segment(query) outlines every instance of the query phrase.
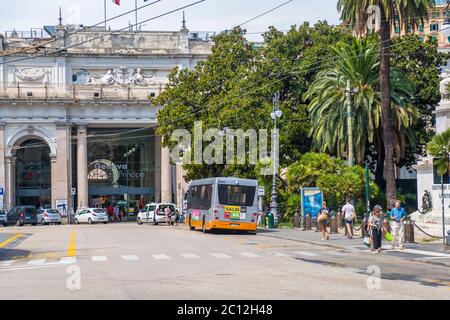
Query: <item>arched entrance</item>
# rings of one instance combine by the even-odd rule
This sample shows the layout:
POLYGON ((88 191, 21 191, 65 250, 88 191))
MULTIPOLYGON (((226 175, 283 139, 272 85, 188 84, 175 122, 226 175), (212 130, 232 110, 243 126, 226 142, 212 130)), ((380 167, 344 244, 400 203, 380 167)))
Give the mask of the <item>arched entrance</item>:
POLYGON ((15 154, 16 158, 15 163, 15 187, 16 205, 32 205, 38 207, 51 207, 52 203, 51 194, 51 167, 50 148, 46 142, 40 139, 31 138, 24 141, 15 147, 15 154))

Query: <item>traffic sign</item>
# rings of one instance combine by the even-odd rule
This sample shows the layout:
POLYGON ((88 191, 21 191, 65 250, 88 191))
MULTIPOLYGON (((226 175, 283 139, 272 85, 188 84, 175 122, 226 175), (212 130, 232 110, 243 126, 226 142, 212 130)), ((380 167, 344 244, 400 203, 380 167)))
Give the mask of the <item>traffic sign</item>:
POLYGON ((71 195, 74 196, 76 195, 76 188, 71 188, 71 195))
POLYGON ((261 186, 263 187, 258 187, 258 196, 264 196, 265 194, 265 187, 261 186))

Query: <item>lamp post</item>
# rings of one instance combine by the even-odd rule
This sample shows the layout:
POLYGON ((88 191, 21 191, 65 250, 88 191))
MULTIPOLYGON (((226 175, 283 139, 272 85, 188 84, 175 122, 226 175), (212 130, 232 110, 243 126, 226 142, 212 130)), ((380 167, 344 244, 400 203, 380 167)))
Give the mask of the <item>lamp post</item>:
POLYGON ((353 135, 353 131, 352 116, 353 118, 352 109, 352 99, 351 97, 353 93, 357 92, 357 89, 352 89, 350 80, 347 80, 345 89, 346 99, 345 103, 346 105, 347 119, 347 123, 348 147, 348 163, 351 168, 354 164, 354 158, 353 135))
POLYGON ((279 110, 278 104, 280 96, 279 92, 276 92, 273 97, 273 110, 270 115, 274 122, 274 132, 272 136, 273 141, 272 152, 273 177, 272 182, 272 193, 271 210, 274 217, 274 222, 276 226, 279 223, 280 217, 278 210, 277 197, 276 185, 276 181, 278 169, 278 153, 279 143, 278 138, 277 119, 282 116, 282 112, 283 111, 279 110))

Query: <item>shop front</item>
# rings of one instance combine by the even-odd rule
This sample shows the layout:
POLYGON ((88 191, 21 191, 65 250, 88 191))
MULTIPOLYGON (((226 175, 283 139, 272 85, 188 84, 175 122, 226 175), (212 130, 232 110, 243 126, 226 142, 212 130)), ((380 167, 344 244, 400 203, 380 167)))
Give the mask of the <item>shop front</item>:
POLYGON ((150 128, 133 129, 127 128, 88 128, 88 149, 87 153, 88 173, 88 195, 89 207, 106 207, 110 206, 117 207, 122 221, 135 220, 138 212, 149 202, 155 200, 155 137, 154 130, 150 128))

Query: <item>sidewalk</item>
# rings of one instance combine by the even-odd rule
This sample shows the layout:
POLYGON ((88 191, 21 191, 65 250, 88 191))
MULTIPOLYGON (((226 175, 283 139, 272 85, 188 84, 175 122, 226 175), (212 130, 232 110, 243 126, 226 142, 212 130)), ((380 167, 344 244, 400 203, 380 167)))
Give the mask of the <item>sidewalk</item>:
MULTIPOLYGON (((355 232, 355 236, 351 241, 344 236, 343 229, 338 231, 342 233, 329 235, 330 240, 321 240, 321 233, 314 230, 304 231, 301 229, 258 229, 258 234, 261 236, 277 238, 301 242, 315 245, 331 247, 332 249, 345 250, 362 253, 371 251, 364 244, 359 232, 355 232)), ((391 244, 384 239, 383 244, 384 253, 398 258, 434 264, 442 265, 450 267, 450 249, 444 252, 442 242, 418 243, 404 243, 405 250, 391 250, 391 244)))

